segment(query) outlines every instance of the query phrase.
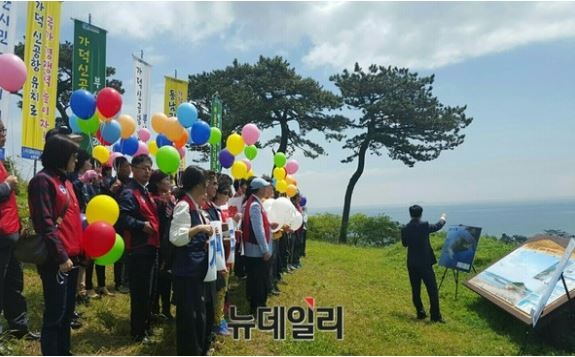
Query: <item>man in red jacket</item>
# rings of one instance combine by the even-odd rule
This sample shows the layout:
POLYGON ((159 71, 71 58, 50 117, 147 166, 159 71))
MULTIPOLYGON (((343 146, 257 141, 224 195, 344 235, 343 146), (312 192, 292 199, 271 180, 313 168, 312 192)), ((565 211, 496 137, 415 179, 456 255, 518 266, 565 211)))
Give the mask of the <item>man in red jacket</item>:
MULTIPOLYGON (((4 314, 11 334, 19 338, 26 337, 32 339, 40 339, 38 334, 29 332, 28 328, 26 300, 22 294, 23 286, 23 273, 21 265, 14 256, 13 252, 14 244, 19 239, 20 223, 15 194, 18 185, 18 181, 17 177, 8 173, 2 161, 0 161, 0 309, 4 314)), ((6 128, 0 118, 0 148, 4 147, 6 140, 6 128)))

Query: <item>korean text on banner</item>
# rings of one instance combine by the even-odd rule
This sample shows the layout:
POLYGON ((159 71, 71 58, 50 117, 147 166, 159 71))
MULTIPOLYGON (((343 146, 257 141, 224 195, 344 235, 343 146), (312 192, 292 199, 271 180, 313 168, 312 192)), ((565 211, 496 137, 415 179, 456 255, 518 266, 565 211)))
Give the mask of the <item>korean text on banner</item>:
POLYGON ((135 82, 136 104, 136 120, 139 128, 147 128, 149 119, 150 107, 150 89, 151 65, 145 62, 141 59, 133 56, 135 71, 135 82))
POLYGON ((28 3, 25 51, 25 60, 28 76, 24 86, 22 112, 23 119, 22 157, 29 159, 38 159, 43 148, 45 133, 55 126, 55 122, 58 72, 60 22, 61 2, 51 2, 36 1, 28 3))
MULTIPOLYGON (((16 3, 9 1, 2 1, 0 9, 0 54, 5 53, 14 53, 14 43, 16 28, 16 3)), ((10 93, 0 88, 0 116, 10 131, 14 129, 14 125, 8 124, 9 119, 10 93)), ((10 133, 8 137, 13 137, 10 133)))
POLYGON ((164 113, 169 117, 176 116, 177 109, 180 104, 187 101, 188 93, 188 82, 183 80, 179 80, 171 77, 165 76, 165 82, 164 105, 164 113))
POLYGON ((92 93, 96 93, 105 86, 106 72, 106 30, 97 27, 79 20, 74 20, 74 39, 73 62, 73 74, 72 78, 73 90, 84 89, 92 93))
MULTIPOLYGON (((211 119, 212 127, 216 127, 222 131, 222 115, 223 109, 222 102, 218 96, 214 95, 212 98, 211 109, 211 119)), ((211 145, 210 162, 210 170, 217 172, 221 172, 221 164, 219 160, 219 153, 221 149, 221 143, 217 143, 216 145, 211 145)))

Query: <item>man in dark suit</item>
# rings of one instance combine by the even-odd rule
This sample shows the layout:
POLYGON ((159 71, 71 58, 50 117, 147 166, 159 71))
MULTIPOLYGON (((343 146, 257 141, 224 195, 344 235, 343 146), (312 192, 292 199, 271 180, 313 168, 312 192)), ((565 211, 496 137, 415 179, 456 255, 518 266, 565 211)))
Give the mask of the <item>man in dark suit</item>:
POLYGON ((422 211, 422 207, 415 205, 409 208, 411 220, 408 224, 403 227, 401 233, 403 246, 408 247, 407 263, 412 291, 412 299, 416 309, 418 319, 425 319, 427 316, 423 307, 420 294, 422 280, 426 287, 430 301, 431 322, 444 322, 440 313, 438 292, 435 274, 432 266, 437 262, 433 251, 430 244, 429 234, 440 230, 444 225, 446 221, 445 215, 443 213, 438 223, 432 225, 425 221, 421 221, 422 211))

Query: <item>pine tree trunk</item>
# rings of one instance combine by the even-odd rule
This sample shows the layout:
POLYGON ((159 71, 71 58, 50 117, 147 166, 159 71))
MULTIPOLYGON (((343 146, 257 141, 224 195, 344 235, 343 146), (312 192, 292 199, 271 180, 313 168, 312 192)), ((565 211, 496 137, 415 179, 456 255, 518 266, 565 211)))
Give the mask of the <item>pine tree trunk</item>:
POLYGON ((369 144, 369 134, 368 136, 361 145, 358 156, 358 165, 356 170, 350 179, 346 191, 344 202, 344 206, 340 231, 339 243, 347 243, 347 234, 349 219, 351 202, 353 191, 355 186, 362 174, 364 170, 365 164, 365 155, 367 151, 369 144))

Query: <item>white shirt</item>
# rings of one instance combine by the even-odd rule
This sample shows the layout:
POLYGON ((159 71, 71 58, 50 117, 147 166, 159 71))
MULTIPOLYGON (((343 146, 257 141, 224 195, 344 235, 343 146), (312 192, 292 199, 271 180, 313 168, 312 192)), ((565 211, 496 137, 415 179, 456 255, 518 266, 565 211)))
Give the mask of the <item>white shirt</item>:
MULTIPOLYGON (((186 245, 190 242, 189 231, 191 227, 191 219, 189 203, 184 200, 182 200, 176 204, 173 212, 173 216, 170 229, 169 238, 170 242, 176 246, 181 247, 186 245)), ((200 207, 197 203, 191 196, 192 195, 187 194, 192 201, 196 207, 200 207)))

